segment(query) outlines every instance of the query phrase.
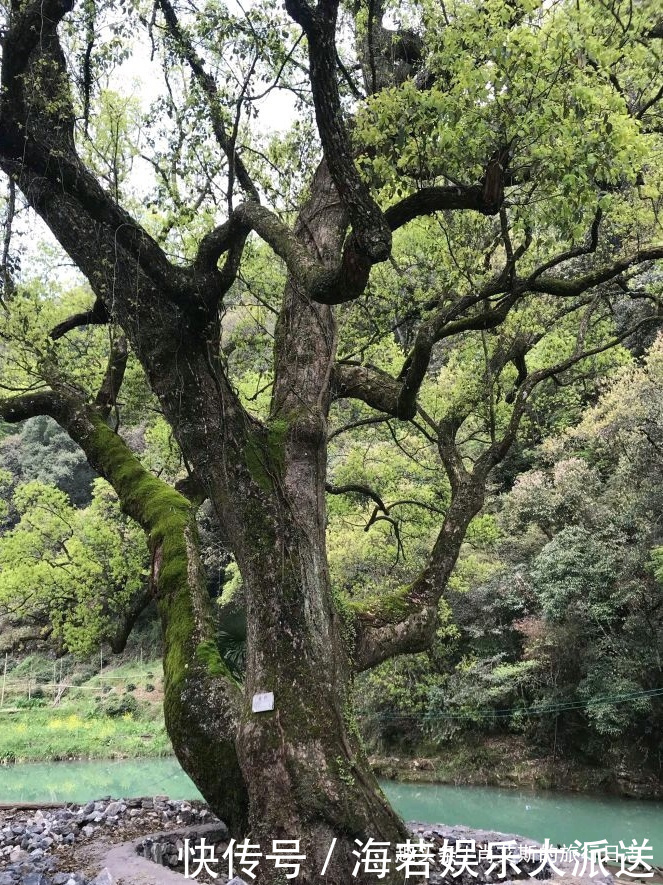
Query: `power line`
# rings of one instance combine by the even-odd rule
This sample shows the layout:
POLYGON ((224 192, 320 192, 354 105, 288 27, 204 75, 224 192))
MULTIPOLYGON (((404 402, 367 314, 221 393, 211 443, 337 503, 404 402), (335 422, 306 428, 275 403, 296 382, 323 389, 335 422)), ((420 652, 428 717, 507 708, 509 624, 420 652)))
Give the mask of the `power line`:
POLYGON ((609 704, 625 703, 632 700, 654 698, 663 696, 663 688, 657 688, 628 694, 600 696, 587 701, 571 701, 555 705, 541 706, 504 708, 505 709, 482 708, 466 713, 454 712, 431 714, 403 714, 381 713, 365 710, 356 712, 358 716, 388 721, 395 720, 418 720, 423 722, 441 720, 472 720, 477 718, 494 717, 504 717, 516 714, 525 715, 538 715, 553 714, 609 704))

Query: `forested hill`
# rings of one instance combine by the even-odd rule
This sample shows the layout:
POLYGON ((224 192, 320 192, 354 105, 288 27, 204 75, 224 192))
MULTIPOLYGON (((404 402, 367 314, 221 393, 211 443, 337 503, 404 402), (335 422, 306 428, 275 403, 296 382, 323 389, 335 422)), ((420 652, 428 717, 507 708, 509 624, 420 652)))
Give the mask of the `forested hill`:
MULTIPOLYGON (((471 743, 479 736, 517 735, 537 756, 577 761, 623 773, 641 764, 660 780, 662 762, 660 737, 663 732, 663 550, 661 493, 663 457, 663 342, 660 337, 643 360, 626 362, 601 385, 595 402, 577 422, 548 436, 540 443, 515 455, 529 467, 514 478, 505 470, 496 477, 494 495, 465 544, 446 603, 446 621, 432 655, 404 660, 369 678, 362 688, 371 734, 392 750, 431 740, 442 750, 446 743, 471 743)), ((509 756, 509 744, 501 741, 498 752, 509 756)))

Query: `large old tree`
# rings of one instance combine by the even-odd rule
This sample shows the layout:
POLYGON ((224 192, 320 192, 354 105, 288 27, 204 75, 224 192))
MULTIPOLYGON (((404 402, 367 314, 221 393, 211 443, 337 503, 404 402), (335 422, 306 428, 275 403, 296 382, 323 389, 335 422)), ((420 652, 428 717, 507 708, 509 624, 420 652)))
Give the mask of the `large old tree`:
MULTIPOLYGON (((21 200, 39 216, 89 283, 92 305, 51 329, 52 347, 39 363, 40 384, 6 383, 0 414, 8 423, 48 414, 76 441, 150 540, 152 587, 163 625, 166 725, 181 764, 232 831, 265 845, 272 839, 300 838, 307 858, 300 882, 316 883, 332 839, 338 839, 326 881, 348 883, 355 838, 403 842, 405 827, 386 802, 367 763, 352 715, 352 676, 396 655, 425 649, 435 636, 438 607, 470 522, 482 509, 491 472, 505 458, 540 390, 549 396, 580 378, 588 364, 656 319, 661 234, 660 157, 663 27, 654 2, 499 0, 395 3, 286 0, 285 9, 164 0, 116 7, 113 0, 6 0, 2 40, 0 164, 8 180, 8 221, 21 200), (437 450, 450 493, 439 513, 439 534, 419 575, 391 590, 354 600, 330 583, 325 541, 327 493, 365 495, 376 504, 372 521, 394 519, 376 491, 361 483, 335 486, 327 475, 327 438, 388 422, 398 446, 397 428, 409 428, 437 450), (139 149, 152 171, 148 185, 121 173, 122 153, 103 125, 103 82, 126 48, 163 65, 163 89, 141 125, 139 149), (116 431, 128 350, 139 361, 180 448, 190 474, 178 491, 148 471, 116 431), (208 498, 242 579, 247 625, 247 666, 241 685, 226 667, 217 643, 218 618, 201 562, 195 511, 208 498), (237 390, 225 319, 238 291, 271 301, 274 362, 266 372, 270 405, 260 416, 237 390), (58 361, 59 348, 85 325, 111 328, 107 374, 93 394, 58 361), (261 95, 281 90, 295 96, 300 118, 290 134, 271 144, 254 132, 252 110, 261 95), (244 269, 258 254, 285 270, 281 292, 251 291, 244 269), (274 692, 273 712, 252 713, 252 697, 258 692, 274 692), (447 354, 455 341, 466 347, 463 371, 450 371, 447 354), (437 404, 425 391, 437 382, 448 387, 437 404)), ((17 280, 5 237, 2 308, 11 315, 17 280)), ((262 881, 277 881, 267 865, 262 881)))

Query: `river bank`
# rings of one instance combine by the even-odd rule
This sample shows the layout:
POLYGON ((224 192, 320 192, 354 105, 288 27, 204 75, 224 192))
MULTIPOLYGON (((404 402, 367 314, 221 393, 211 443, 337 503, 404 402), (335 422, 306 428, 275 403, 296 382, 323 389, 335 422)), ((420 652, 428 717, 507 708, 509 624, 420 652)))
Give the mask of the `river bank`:
POLYGON ((474 754, 466 748, 460 753, 452 748, 449 752, 422 756, 371 755, 370 760, 377 777, 408 783, 433 783, 469 786, 490 786, 508 789, 546 790, 601 796, 614 796, 636 799, 663 800, 663 782, 645 769, 623 765, 613 767, 592 767, 578 762, 549 757, 525 758, 518 754, 487 752, 484 746, 474 754))
MULTIPOLYGON (((610 759, 608 765, 597 767, 558 757, 535 755, 525 743, 514 737, 445 745, 434 749, 426 748, 420 753, 375 753, 370 758, 378 777, 409 783, 437 783, 474 786, 493 786, 512 789, 549 790, 658 800, 663 799, 663 782, 649 771, 625 758, 610 759)), ((87 710, 71 704, 58 707, 37 707, 0 715, 0 766, 25 763, 168 757, 172 755, 172 748, 157 704, 146 705, 138 711, 108 715, 98 705, 87 710)))
MULTIPOLYGON (((112 665, 106 664, 101 674, 90 665, 68 661, 71 671, 63 681, 55 682, 53 660, 32 654, 13 670, 34 675, 29 699, 7 694, 4 701, 11 706, 0 708, 0 764, 106 759, 125 760, 171 756, 172 749, 163 721, 163 673, 160 659, 120 659, 112 665), (48 692, 55 693, 62 684, 70 685, 54 707, 48 692)), ((541 754, 520 736, 464 736, 462 741, 396 750, 376 750, 372 757, 373 768, 380 777, 410 783, 439 783, 457 785, 492 786, 512 789, 569 791, 590 795, 603 795, 647 799, 663 799, 663 772, 657 776, 639 764, 637 751, 628 756, 622 749, 606 755, 599 765, 590 765, 578 758, 568 759, 558 754, 541 754)))

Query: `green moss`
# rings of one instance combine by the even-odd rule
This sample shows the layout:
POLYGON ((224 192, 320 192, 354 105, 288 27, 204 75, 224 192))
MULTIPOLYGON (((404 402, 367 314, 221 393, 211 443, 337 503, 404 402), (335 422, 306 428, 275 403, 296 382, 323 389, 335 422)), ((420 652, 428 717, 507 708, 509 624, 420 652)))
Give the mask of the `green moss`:
POLYGON ((209 640, 198 643, 196 650, 196 658, 203 663, 204 663, 208 671, 211 676, 225 675, 229 675, 228 669, 222 658, 219 650, 215 643, 209 640))
POLYGON ((147 471, 119 437, 99 418, 94 422, 94 437, 88 441, 96 466, 107 476, 118 493, 123 510, 138 522, 148 534, 150 549, 160 557, 157 578, 158 601, 166 627, 166 657, 164 661, 164 672, 166 684, 171 687, 178 685, 185 676, 187 668, 194 659, 202 661, 211 675, 230 675, 213 642, 202 642, 195 650, 192 646, 195 623, 191 591, 188 585, 189 551, 187 547, 187 530, 192 538, 196 537, 191 504, 186 498, 147 471))
POLYGON ((193 509, 187 499, 147 471, 123 442, 100 418, 88 415, 94 427, 80 441, 91 462, 114 486, 124 511, 139 523, 146 532, 154 561, 158 606, 165 629, 164 686, 164 714, 167 730, 180 762, 236 836, 245 829, 247 812, 246 790, 238 765, 233 741, 218 734, 212 717, 204 712, 215 703, 215 679, 231 676, 214 641, 203 638, 214 635, 213 610, 204 586, 192 586, 189 571, 196 555, 197 533, 193 509), (200 722, 192 718, 191 710, 201 710, 200 722))
POLYGON ((355 779, 351 768, 348 762, 340 756, 337 756, 335 760, 338 775, 340 780, 348 786, 354 786, 355 779))
POLYGON ((243 584, 243 580, 237 563, 233 561, 226 567, 225 576, 222 592, 218 600, 219 606, 225 606, 229 604, 242 589, 243 584))
POLYGON ((265 425, 264 429, 257 430, 248 434, 245 452, 245 461, 252 479, 265 491, 271 491, 283 475, 285 456, 285 442, 289 426, 288 422, 282 419, 274 419, 265 425))
POLYGON ((353 738, 361 752, 365 753, 364 741, 355 714, 352 702, 347 698, 343 706, 343 717, 348 734, 353 738))
POLYGON ((346 617, 357 618, 368 616, 381 620, 386 624, 399 622, 417 608, 410 595, 412 590, 412 585, 405 585, 395 589, 384 595, 372 595, 359 600, 344 598, 342 605, 346 617))
POLYGON ((187 499, 148 472, 118 436, 99 417, 94 423, 94 437, 88 441, 87 450, 92 452, 95 463, 109 479, 119 495, 123 509, 148 531, 151 541, 158 542, 163 541, 174 533, 179 533, 184 547, 183 531, 190 516, 191 506, 187 499))

